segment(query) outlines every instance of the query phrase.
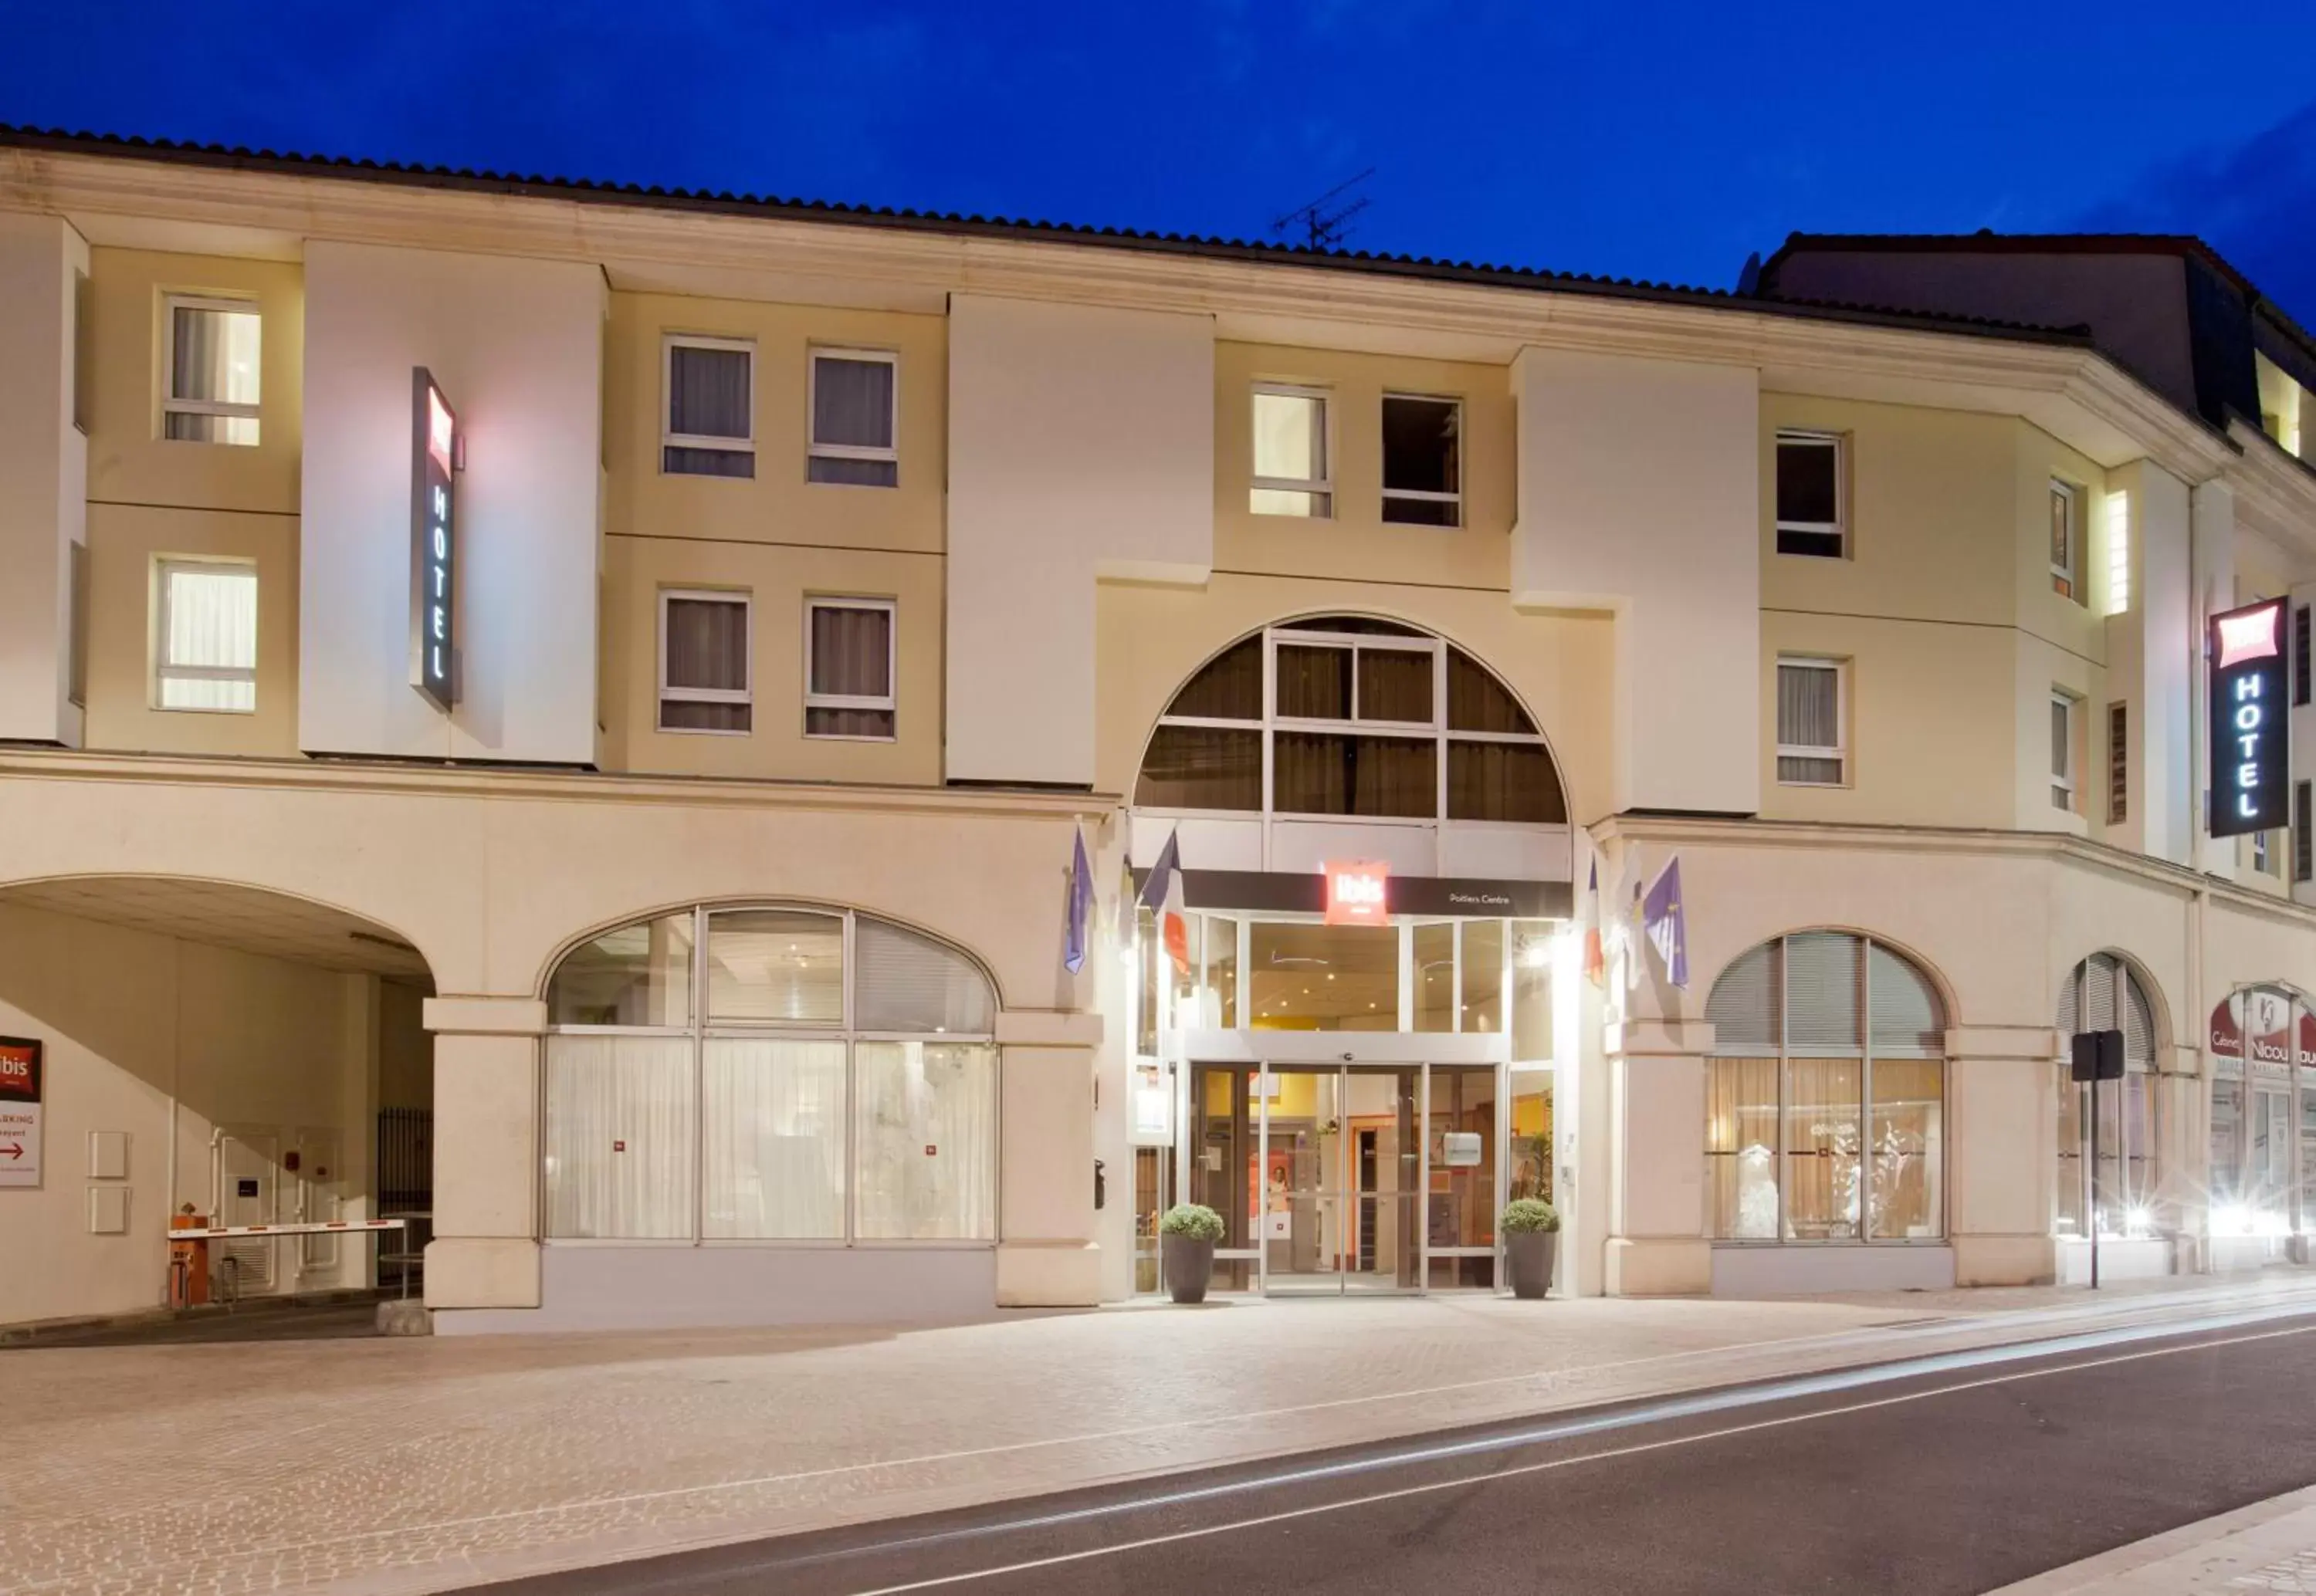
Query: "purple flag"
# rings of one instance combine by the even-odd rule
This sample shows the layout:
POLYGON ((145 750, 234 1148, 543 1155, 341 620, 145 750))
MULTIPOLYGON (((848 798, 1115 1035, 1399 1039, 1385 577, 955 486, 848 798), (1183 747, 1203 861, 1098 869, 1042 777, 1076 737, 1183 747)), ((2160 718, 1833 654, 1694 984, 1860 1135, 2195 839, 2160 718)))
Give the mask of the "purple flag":
POLYGON ((1064 962, 1067 971, 1074 975, 1082 970, 1086 959, 1089 943, 1089 924, 1093 898, 1092 880, 1081 827, 1075 831, 1069 891, 1067 931, 1064 962))
POLYGON ((1671 985, 1685 990, 1688 984, 1685 918, 1679 860, 1677 854, 1666 865, 1643 900, 1642 915, 1646 935, 1665 963, 1671 985))

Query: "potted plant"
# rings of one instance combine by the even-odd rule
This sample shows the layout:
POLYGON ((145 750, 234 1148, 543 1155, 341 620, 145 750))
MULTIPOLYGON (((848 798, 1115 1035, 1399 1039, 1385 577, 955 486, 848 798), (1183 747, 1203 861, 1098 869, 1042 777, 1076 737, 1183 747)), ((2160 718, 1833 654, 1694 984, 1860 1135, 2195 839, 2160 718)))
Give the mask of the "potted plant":
POLYGON ((1554 1269, 1560 1218, 1554 1206, 1541 1198, 1527 1197, 1514 1200, 1504 1208, 1500 1221, 1514 1297, 1524 1299, 1543 1299, 1547 1294, 1554 1269))
POLYGON ((1197 1203, 1182 1203, 1167 1210, 1160 1223, 1163 1273, 1173 1301, 1178 1304, 1202 1303, 1208 1287, 1216 1246, 1225 1231, 1222 1217, 1210 1208, 1197 1203))

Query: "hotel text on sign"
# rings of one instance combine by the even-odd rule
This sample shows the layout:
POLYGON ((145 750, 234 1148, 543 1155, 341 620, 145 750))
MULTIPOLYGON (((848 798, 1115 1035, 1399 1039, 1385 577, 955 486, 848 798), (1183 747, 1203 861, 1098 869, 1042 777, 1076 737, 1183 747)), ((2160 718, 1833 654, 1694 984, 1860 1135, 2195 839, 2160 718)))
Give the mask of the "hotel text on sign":
POLYGON ((1387 897, 1388 864, 1378 862, 1361 861, 1327 864, 1324 867, 1326 884, 1323 921, 1329 925, 1384 925, 1388 922, 1387 897))
POLYGON ((457 416, 425 368, 414 368, 411 665, 411 683, 439 707, 447 710, 456 700, 455 621, 457 545, 455 474, 459 452, 457 416))
POLYGON ((2209 832, 2215 838, 2277 829, 2288 824, 2288 684, 2283 643, 2284 602, 2268 600, 2212 617, 2208 644, 2211 665, 2209 832))

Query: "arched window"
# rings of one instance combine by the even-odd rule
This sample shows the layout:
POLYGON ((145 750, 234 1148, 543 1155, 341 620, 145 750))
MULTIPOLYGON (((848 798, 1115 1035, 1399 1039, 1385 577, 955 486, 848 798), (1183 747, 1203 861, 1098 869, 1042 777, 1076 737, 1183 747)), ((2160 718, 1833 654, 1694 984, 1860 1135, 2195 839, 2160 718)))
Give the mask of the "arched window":
POLYGON ((1395 622, 1329 616, 1274 627, 1235 643, 1200 669, 1169 704, 1145 753, 1134 796, 1136 807, 1174 811, 1239 812, 1563 824, 1568 814, 1557 770, 1535 723, 1495 676, 1459 648, 1395 622))
MULTIPOLYGON (((2099 1144, 2096 1210, 2101 1235, 2150 1236, 2156 1174, 2156 1029, 2149 995, 2131 966, 2113 953, 2097 953, 2073 968, 2062 983, 2055 1024, 2063 1034, 2119 1028, 2124 1033, 2125 1079, 2098 1084, 2099 1144)), ((2087 1146, 2086 1095, 2095 1088, 2073 1082, 2069 1064, 2058 1068, 2056 1230, 2062 1235, 2082 1236, 2087 1191, 2085 1156, 2087 1146)))
POLYGON ((1931 1240, 1943 1236, 1943 1129, 1945 1013, 1929 977, 1902 955, 1866 937, 1824 931, 1795 934, 1756 946, 1731 964, 1712 989, 1706 1016, 1715 1025, 1715 1055, 1707 1060, 1706 1148, 1709 1233, 1715 1239, 1801 1242, 1901 1242, 1931 1240))
POLYGON ((851 911, 766 906, 695 908, 610 930, 566 954, 549 982, 543 1156, 548 1237, 675 1241, 987 1242, 995 1240, 998 1085, 994 991, 982 970, 962 953, 908 929, 851 911))

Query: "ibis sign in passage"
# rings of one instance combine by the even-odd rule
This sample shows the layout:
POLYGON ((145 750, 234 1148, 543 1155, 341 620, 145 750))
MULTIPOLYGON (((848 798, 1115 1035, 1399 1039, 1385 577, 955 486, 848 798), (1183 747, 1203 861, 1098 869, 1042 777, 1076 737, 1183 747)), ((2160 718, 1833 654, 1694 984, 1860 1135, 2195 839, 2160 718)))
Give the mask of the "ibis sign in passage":
POLYGON ((2283 640, 2285 604, 2276 598, 2213 616, 2210 625, 2210 835, 2220 838, 2275 829, 2289 824, 2288 684, 2283 640))
POLYGON ((414 368, 414 428, 413 431, 411 684, 444 711, 456 701, 457 536, 455 474, 459 453, 457 415, 425 368, 414 368))
POLYGON ((37 1039, 0 1037, 0 1187, 35 1187, 40 1185, 42 1095, 42 1043, 37 1039))

